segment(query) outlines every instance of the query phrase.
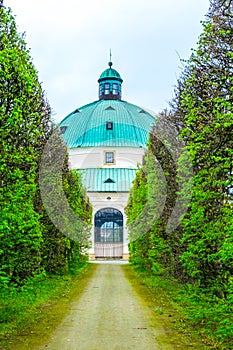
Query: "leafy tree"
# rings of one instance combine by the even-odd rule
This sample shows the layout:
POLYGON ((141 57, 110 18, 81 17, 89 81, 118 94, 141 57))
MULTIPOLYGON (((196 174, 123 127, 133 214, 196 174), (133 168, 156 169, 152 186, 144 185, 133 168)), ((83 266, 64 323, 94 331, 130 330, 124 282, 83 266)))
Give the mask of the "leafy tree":
MULTIPOLYGON (((33 64, 23 36, 17 33, 16 23, 10 9, 0 7, 0 123, 1 139, 0 179, 1 183, 0 194, 2 220, 0 226, 0 258, 1 262, 0 275, 0 283, 7 285, 11 283, 18 285, 24 284, 25 280, 43 272, 54 273, 66 273, 73 266, 75 261, 77 265, 85 260, 83 254, 86 241, 79 244, 55 227, 47 213, 40 197, 39 180, 39 172, 43 150, 55 131, 55 127, 51 121, 51 110, 38 79, 37 72, 33 64)), ((81 216, 85 223, 90 223, 91 209, 81 183, 81 179, 68 169, 68 158, 67 153, 61 172, 63 180, 58 190, 63 186, 69 203, 75 213, 81 216)), ((84 224, 77 229, 84 230, 84 224)), ((67 228, 70 222, 66 217, 67 228)), ((87 228, 86 237, 90 234, 87 228)), ((50 183, 52 189, 54 184, 50 183)))
POLYGON ((67 188, 65 188, 65 183, 64 186, 67 196, 67 200, 74 212, 79 218, 81 222, 80 228, 81 232, 81 235, 78 235, 83 239, 75 240, 70 238, 70 246, 67 252, 68 268, 70 272, 75 272, 78 266, 87 260, 87 250, 89 248, 90 229, 92 222, 92 207, 91 205, 85 189, 82 185, 82 180, 80 174, 69 170, 67 173, 67 188))
POLYGON ((1 176, 1 188, 0 193, 2 209, 2 217, 0 234, 1 272, 3 280, 20 283, 28 277, 41 271, 41 260, 40 247, 42 238, 38 215, 34 209, 34 198, 37 188, 35 182, 38 165, 38 158, 46 132, 49 128, 50 108, 45 99, 37 77, 37 73, 33 65, 24 40, 17 32, 15 21, 10 11, 0 7, 0 111, 1 121, 0 125, 1 137, 1 158, 0 162, 1 176))
MULTIPOLYGON (((185 67, 177 85, 175 98, 171 105, 173 111, 161 113, 151 133, 148 153, 141 173, 145 174, 144 181, 148 191, 146 203, 141 202, 139 210, 148 212, 144 222, 150 222, 150 234, 146 242, 146 246, 149 250, 142 263, 155 271, 162 264, 169 272, 185 281, 194 282, 199 286, 208 290, 210 286, 219 297, 230 293, 232 283, 231 278, 233 270, 232 221, 232 198, 233 176, 232 171, 233 161, 233 109, 232 105, 233 77, 233 57, 232 53, 233 41, 232 1, 213 0, 211 4, 207 19, 203 24, 203 30, 196 49, 192 50, 192 54, 189 60, 185 62, 185 67), (186 214, 179 226, 172 230, 169 229, 174 206, 179 196, 184 203, 191 194, 192 198, 186 214), (170 127, 178 131, 185 144, 192 162, 193 172, 193 177, 191 181, 187 176, 188 170, 185 165, 186 152, 182 151, 179 146, 180 141, 178 136, 171 137, 170 127), (158 206, 156 202, 161 204, 161 195, 164 191, 163 185, 166 181, 166 199, 163 210, 158 221, 158 206), (160 170, 150 151, 157 160, 162 168, 165 178, 161 177, 160 170)), ((132 214, 135 210, 134 203, 140 202, 139 190, 135 186, 131 193, 127 214, 130 222, 132 214)), ((133 233, 144 226, 134 225, 130 229, 133 233)), ((136 254, 132 249, 131 254, 136 254)))
POLYGON ((129 247, 131 254, 131 262, 135 264, 148 268, 148 263, 147 259, 148 257, 149 247, 148 232, 145 232, 145 221, 146 223, 144 212, 143 212, 147 202, 148 198, 148 189, 145 174, 142 169, 139 169, 134 180, 132 189, 131 189, 129 198, 128 203, 125 209, 127 216, 127 224, 129 228, 129 236, 130 242, 129 247))
POLYGON ((157 273, 165 272, 164 267, 168 273, 174 272, 176 274, 180 273, 181 265, 178 258, 180 251, 180 229, 175 233, 168 229, 171 224, 169 221, 172 215, 177 198, 178 184, 177 177, 178 159, 180 144, 175 127, 171 128, 171 114, 164 112, 157 116, 156 123, 151 132, 148 149, 144 159, 144 164, 141 170, 137 174, 130 196, 126 212, 128 216, 128 224, 130 232, 131 243, 130 244, 132 260, 139 264, 139 255, 146 250, 147 254, 143 253, 143 266, 157 273), (134 212, 135 212, 138 219, 132 222, 134 212), (141 193, 145 193, 143 201, 141 193), (141 235, 140 240, 134 240, 141 235), (137 181, 140 175, 141 181, 137 181), (135 246, 137 246, 137 256, 136 253, 135 246), (137 208, 140 208, 139 213, 137 208))
POLYGON ((232 105, 233 77, 233 57, 232 53, 233 41, 233 25, 232 0, 211 2, 210 10, 207 17, 207 21, 202 24, 204 29, 197 46, 186 65, 186 69, 178 82, 175 111, 183 121, 181 133, 191 154, 194 170, 194 185, 193 198, 190 209, 183 223, 184 229, 184 235, 182 242, 187 244, 187 250, 182 257, 183 263, 189 274, 203 286, 213 285, 213 279, 224 291, 232 273, 233 264, 232 255, 222 247, 233 244, 229 234, 232 238, 232 219, 231 194, 229 190, 232 186, 233 147, 233 109, 232 105))
POLYGON ((44 251, 43 262, 45 269, 48 273, 67 273, 70 268, 75 269, 75 263, 77 266, 86 260, 86 250, 88 246, 88 241, 90 233, 90 227, 92 210, 88 198, 82 185, 80 176, 68 169, 68 153, 63 141, 55 129, 43 153, 41 160, 40 173, 40 187, 42 198, 39 195, 37 204, 41 214, 41 222, 43 226, 43 237, 44 241, 43 250, 44 251))

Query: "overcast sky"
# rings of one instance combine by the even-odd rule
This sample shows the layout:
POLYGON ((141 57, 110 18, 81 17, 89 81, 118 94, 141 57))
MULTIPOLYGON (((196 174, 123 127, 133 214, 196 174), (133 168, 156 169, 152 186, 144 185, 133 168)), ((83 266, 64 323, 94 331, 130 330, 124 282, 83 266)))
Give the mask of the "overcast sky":
POLYGON ((112 55, 113 67, 120 73, 123 80, 122 99, 157 112, 168 107, 168 102, 172 99, 174 87, 181 70, 180 58, 187 59, 191 52, 191 48, 195 46, 202 29, 200 21, 204 20, 209 6, 209 0, 98 0, 5 0, 4 5, 10 7, 16 17, 19 32, 26 32, 26 41, 41 82, 53 111, 53 119, 58 122, 76 108, 98 99, 98 85, 97 80, 109 61, 109 49, 112 48, 112 55))

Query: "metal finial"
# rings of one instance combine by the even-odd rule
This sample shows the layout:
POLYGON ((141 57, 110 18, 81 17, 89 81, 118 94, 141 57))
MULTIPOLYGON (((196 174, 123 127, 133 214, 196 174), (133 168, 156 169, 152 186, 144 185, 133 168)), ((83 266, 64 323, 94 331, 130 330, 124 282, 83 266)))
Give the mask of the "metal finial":
POLYGON ((110 68, 111 68, 113 64, 112 61, 112 57, 111 48, 110 51, 110 60, 108 64, 110 68))

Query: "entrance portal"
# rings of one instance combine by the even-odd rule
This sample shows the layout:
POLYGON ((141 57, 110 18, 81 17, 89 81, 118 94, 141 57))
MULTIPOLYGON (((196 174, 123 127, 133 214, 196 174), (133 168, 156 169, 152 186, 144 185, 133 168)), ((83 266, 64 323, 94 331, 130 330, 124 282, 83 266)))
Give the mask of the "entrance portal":
POLYGON ((94 246, 95 257, 108 258, 121 258, 123 254, 123 217, 122 213, 118 210, 113 208, 104 208, 100 210, 95 214, 94 246))

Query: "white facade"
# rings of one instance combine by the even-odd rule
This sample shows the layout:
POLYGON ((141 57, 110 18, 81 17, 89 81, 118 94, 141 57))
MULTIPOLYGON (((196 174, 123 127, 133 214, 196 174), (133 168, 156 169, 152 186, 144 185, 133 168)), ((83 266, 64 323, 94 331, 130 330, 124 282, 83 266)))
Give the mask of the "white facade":
POLYGON ((91 234, 91 240, 92 246, 88 253, 92 259, 95 255, 95 244, 94 240, 95 222, 95 214, 100 210, 106 208, 113 208, 119 210, 123 215, 123 251, 122 258, 128 259, 128 248, 128 231, 126 226, 126 222, 127 218, 124 212, 124 209, 127 204, 128 200, 129 193, 111 193, 107 192, 97 193, 89 192, 88 195, 93 206, 93 218, 92 225, 93 223, 91 234), (111 198, 110 200, 107 198, 111 198))
MULTIPOLYGON (((138 165, 142 164, 143 157, 145 153, 145 148, 125 147, 88 147, 84 148, 69 149, 69 160, 71 169, 107 168, 112 168, 117 169, 122 168, 131 169, 137 169, 138 165), (106 164, 105 159, 105 152, 114 152, 114 164, 106 164)), ((128 259, 128 233, 126 223, 127 218, 124 211, 128 201, 129 192, 92 192, 87 189, 89 198, 93 208, 93 215, 91 237, 91 243, 92 247, 89 251, 89 255, 92 260, 95 256, 95 216, 98 211, 105 208, 113 208, 119 210, 123 216, 123 235, 122 258, 128 259)), ((130 188, 132 184, 128 182, 127 187, 130 188)), ((114 253, 110 252, 111 257, 113 257, 114 253)))
POLYGON ((145 154, 145 148, 121 147, 86 147, 84 148, 69 149, 69 160, 71 169, 99 168, 130 168, 137 169, 138 164, 142 164, 143 155, 145 154), (114 152, 114 156, 115 160, 113 164, 111 163, 106 164, 105 159, 105 152, 114 152))

